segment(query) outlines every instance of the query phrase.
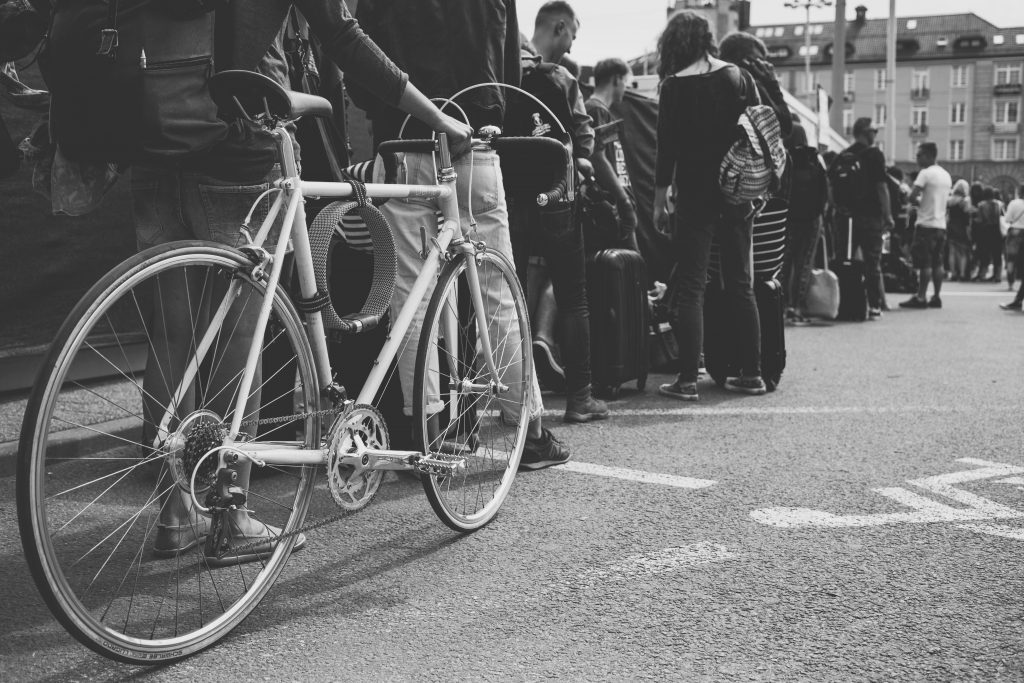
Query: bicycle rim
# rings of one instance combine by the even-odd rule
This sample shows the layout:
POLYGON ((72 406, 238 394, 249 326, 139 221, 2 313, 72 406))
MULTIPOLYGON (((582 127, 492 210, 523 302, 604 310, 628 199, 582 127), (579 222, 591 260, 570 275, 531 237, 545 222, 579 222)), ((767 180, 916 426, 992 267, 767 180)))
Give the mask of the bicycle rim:
MULTIPOLYGON (((290 538, 257 551, 257 561, 216 568, 207 560, 204 539, 209 518, 197 513, 169 461, 189 462, 183 454, 207 448, 195 434, 175 433, 200 423, 217 444, 217 425, 230 420, 241 374, 236 352, 246 341, 247 312, 259 307, 265 296, 263 285, 247 277, 253 266, 237 251, 205 242, 180 242, 148 250, 119 265, 90 290, 65 321, 38 376, 23 424, 18 471, 18 516, 23 545, 33 578, 52 612, 74 637, 102 655, 132 663, 174 660, 196 652, 223 637, 253 609, 282 571, 295 539, 290 538), (227 293, 238 294, 192 382, 183 382, 182 357, 192 359, 210 319, 227 293), (179 384, 189 388, 165 424, 169 433, 161 438, 156 427, 179 384), (176 520, 181 530, 160 530, 176 520)), ((248 423, 275 405, 287 415, 318 408, 318 394, 309 344, 293 307, 279 289, 262 343, 261 366, 246 406, 248 423)), ((269 467, 243 482, 251 517, 288 532, 301 525, 312 493, 313 471, 308 467, 269 467)), ((319 439, 319 419, 310 417, 274 425, 276 432, 258 436, 310 446, 319 439)))
POLYGON ((450 475, 424 475, 421 480, 432 507, 443 523, 458 531, 472 531, 486 525, 495 515, 510 491, 524 446, 529 419, 532 364, 529 327, 525 299, 513 267, 503 256, 489 249, 477 257, 479 277, 487 318, 480 326, 473 308, 466 273, 468 264, 465 255, 453 260, 442 273, 427 310, 418 350, 415 387, 414 422, 419 430, 425 454, 465 465, 450 475), (488 335, 499 380, 509 390, 494 393, 466 388, 470 385, 482 386, 492 380, 479 338, 482 329, 488 335))

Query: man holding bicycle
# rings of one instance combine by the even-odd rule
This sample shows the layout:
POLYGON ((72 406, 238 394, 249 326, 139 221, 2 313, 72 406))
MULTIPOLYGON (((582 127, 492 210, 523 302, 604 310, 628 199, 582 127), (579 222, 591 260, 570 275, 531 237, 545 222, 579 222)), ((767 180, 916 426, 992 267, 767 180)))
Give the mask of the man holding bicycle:
MULTIPOLYGON (((237 220, 281 174, 271 133, 245 123, 231 127, 228 137, 211 150, 168 167, 142 158, 132 168, 133 215, 140 249, 183 239, 208 239, 238 247, 242 242, 237 220)), ((325 52, 345 70, 348 77, 357 80, 389 106, 417 117, 433 130, 446 133, 455 146, 466 146, 472 129, 438 110, 360 29, 343 2, 324 0, 296 0, 296 4, 322 43, 325 52)), ((237 0, 217 10, 216 64, 220 70, 235 69, 259 70, 289 88, 287 71, 280 59, 279 33, 292 3, 287 0, 237 0)), ((177 330, 189 328, 188 310, 194 287, 164 287, 156 304, 162 315, 154 315, 153 339, 164 341, 149 353, 172 364, 183 364, 190 351, 189 343, 177 330)), ((201 544, 210 522, 194 512, 184 498, 174 491, 163 505, 154 545, 158 556, 172 557, 201 544)), ((238 320, 231 343, 210 385, 225 386, 242 371, 256 322, 258 307, 248 306, 234 312, 238 320)), ((255 561, 272 549, 279 531, 252 518, 242 510, 232 514, 233 538, 246 547, 264 537, 267 544, 242 554, 226 555, 232 563, 255 561)), ((145 379, 146 443, 152 443, 163 406, 167 405, 171 389, 150 362, 145 379)), ((250 395, 247 410, 255 412, 260 404, 259 388, 250 395)), ((225 392, 219 413, 228 414, 233 397, 225 392)), ((249 465, 238 467, 240 486, 246 487, 249 465)), ((263 203, 254 218, 256 226, 266 215, 268 202, 263 203)), ((300 536, 296 550, 306 541, 300 536)))
MULTIPOLYGON (((367 34, 409 75, 409 79, 431 97, 448 98, 467 87, 481 83, 519 84, 521 78, 518 24, 514 0, 476 0, 472 2, 451 2, 444 0, 360 0, 356 15, 367 34)), ((494 151, 480 151, 455 159, 459 204, 466 230, 512 261, 509 221, 498 157, 494 151)), ((542 401, 535 377, 527 390, 532 393, 529 430, 520 468, 536 469, 566 462, 570 453, 541 423, 542 401)), ((373 123, 375 144, 398 138, 406 115, 358 82, 349 82, 352 99, 367 112, 373 123)), ((474 129, 503 125, 505 98, 499 87, 474 89, 457 101, 474 129)), ((420 234, 415 230, 396 230, 395 239, 399 264, 394 301, 400 305, 408 296, 413 283, 422 266, 420 234)), ((390 201, 381 208, 392 226, 429 226, 436 222, 434 204, 411 199, 390 201)), ((422 306, 407 336, 408 347, 398 360, 406 414, 412 414, 412 391, 415 368, 414 340, 419 336, 426 305, 422 306)), ((404 178, 399 182, 433 184, 436 180, 431 154, 408 154, 404 178)), ((403 131, 406 138, 430 137, 422 125, 412 121, 403 131)), ((496 304, 506 311, 513 303, 505 297, 496 304)), ((510 320, 498 319, 496 324, 508 326, 510 320)))

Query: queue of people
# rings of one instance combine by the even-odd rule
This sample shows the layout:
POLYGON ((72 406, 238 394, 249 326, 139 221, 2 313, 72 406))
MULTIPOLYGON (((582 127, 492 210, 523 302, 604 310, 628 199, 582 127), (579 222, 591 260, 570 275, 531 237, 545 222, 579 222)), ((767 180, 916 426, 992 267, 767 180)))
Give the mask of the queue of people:
MULTIPOLYGON (((894 250, 906 250, 919 272, 920 291, 899 306, 938 309, 944 279, 1001 281, 1004 251, 1009 285, 1024 274, 1024 198, 1004 206, 995 190, 953 180, 937 163, 934 143, 919 146, 919 170, 908 185, 886 167, 871 119, 858 119, 853 126, 854 144, 827 162, 788 109, 763 41, 751 34, 737 31, 718 42, 706 18, 685 10, 672 17, 659 38, 657 156, 654 171, 653 223, 670 238, 674 266, 667 288, 669 317, 678 351, 674 381, 659 386, 660 396, 694 402, 704 364, 705 295, 713 279, 736 357, 723 388, 748 395, 763 395, 777 383, 764 378, 762 320, 756 289, 760 280, 781 280, 782 315, 789 324, 806 323, 811 270, 830 253, 858 252, 862 261, 866 319, 879 319, 887 308, 881 267, 886 234, 894 250), (786 150, 786 170, 767 194, 736 202, 724 196, 720 181, 722 160, 738 142, 738 123, 750 108, 769 107, 786 150), (784 226, 785 241, 759 238, 769 225, 784 226)), ((372 121, 375 146, 398 135, 407 114, 414 118, 406 137, 446 132, 457 154, 466 151, 472 131, 488 125, 509 127, 508 97, 495 89, 476 89, 459 99, 468 123, 437 108, 430 98, 447 98, 469 86, 489 82, 526 87, 531 78, 543 88, 571 141, 578 179, 604 195, 614 227, 599 240, 585 233, 577 211, 542 220, 535 202, 505 192, 498 155, 480 152, 456 160, 461 192, 471 196, 475 232, 515 262, 529 300, 538 301, 551 289, 551 325, 539 324, 535 348, 541 377, 560 375, 567 398, 564 421, 582 423, 608 418, 613 413, 597 395, 592 379, 587 253, 608 247, 637 252, 638 207, 627 164, 621 119, 613 112, 629 86, 631 71, 622 59, 608 58, 595 65, 593 89, 579 82, 567 57, 583 22, 569 2, 553 0, 539 8, 530 38, 520 33, 513 0, 483 0, 454 6, 441 0, 360 0, 355 18, 342 2, 295 0, 325 52, 343 68, 349 93, 372 121), (546 261, 549 284, 526 277, 531 257, 546 261)), ((222 227, 218 207, 176 199, 212 186, 255 199, 279 174, 266 136, 230 126, 214 147, 176 169, 141 158, 133 161, 132 187, 140 249, 173 239, 200 238, 235 244, 234 228, 222 227)), ((282 78, 279 59, 280 25, 293 2, 274 0, 269 10, 248 0, 218 8, 217 67, 256 70, 282 78)), ((532 386, 533 408, 522 468, 537 469, 568 461, 569 451, 543 422, 540 386, 532 386)), ((399 265, 397 300, 407 293, 420 267, 418 233, 396 230, 399 265)), ((383 210, 395 225, 428 223, 432 208, 411 201, 391 200, 383 210)), ((397 363, 409 414, 417 329, 412 328, 408 352, 397 363)), ((414 157, 405 170, 409 182, 429 181, 432 164, 414 157)), ((12 97, 31 98, 37 93, 19 89, 13 70, 4 65, 0 78, 12 97)), ((547 135, 553 128, 533 120, 526 134, 547 135)), ((1021 310, 1024 285, 1004 308, 1021 310)), ((168 529, 184 514, 169 505, 168 529)))

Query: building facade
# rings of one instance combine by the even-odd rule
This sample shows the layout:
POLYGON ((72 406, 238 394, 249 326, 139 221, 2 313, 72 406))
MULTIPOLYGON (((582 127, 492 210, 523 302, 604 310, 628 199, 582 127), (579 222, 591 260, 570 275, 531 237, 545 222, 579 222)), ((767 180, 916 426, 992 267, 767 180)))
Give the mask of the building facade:
MULTIPOLYGON (((896 111, 887 111, 886 35, 888 18, 870 19, 862 6, 857 8, 857 17, 847 24, 845 92, 832 106, 843 106, 844 135, 850 136, 855 118, 868 116, 880 127, 879 143, 888 139, 885 128, 895 126, 896 149, 885 150, 887 158, 904 167, 913 168, 917 143, 928 140, 937 143, 940 163, 956 176, 989 183, 1007 191, 1024 181, 1024 125, 1022 117, 1022 84, 1024 80, 1024 27, 1000 28, 973 14, 899 18, 897 28, 896 111)), ((834 25, 830 23, 754 26, 747 29, 764 41, 783 86, 803 101, 812 101, 818 85, 830 91, 834 25), (809 83, 805 71, 805 31, 811 31, 811 75, 809 83)))

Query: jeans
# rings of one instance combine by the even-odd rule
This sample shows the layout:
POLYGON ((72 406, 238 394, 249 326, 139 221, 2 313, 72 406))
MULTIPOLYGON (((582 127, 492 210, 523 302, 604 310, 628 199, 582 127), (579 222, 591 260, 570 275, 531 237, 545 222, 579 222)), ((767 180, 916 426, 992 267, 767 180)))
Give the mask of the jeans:
MULTIPOLYGON (((881 217, 871 216, 853 216, 853 250, 860 248, 865 266, 865 278, 868 303, 871 308, 883 308, 885 303, 884 284, 881 268, 881 260, 883 244, 883 221, 881 217)), ((848 218, 840 215, 838 228, 841 238, 840 242, 845 249, 837 255, 844 259, 846 255, 845 247, 848 234, 848 218)))
MULTIPOLYGON (((235 177, 230 179, 165 168, 134 166, 131 177, 132 210, 139 250, 177 240, 210 240, 231 246, 238 246, 245 242, 238 229, 255 201, 281 173, 276 165, 268 176, 263 169, 240 169, 235 177)), ((159 363, 148 362, 144 380, 144 442, 150 442, 155 435, 154 422, 158 423, 175 387, 165 378, 180 375, 194 349, 197 315, 208 315, 208 308, 226 292, 226 283, 208 287, 206 282, 187 281, 179 277, 164 277, 154 301, 148 331, 151 339, 150 360, 159 359, 159 363)), ((220 359, 212 365, 217 371, 208 379, 211 387, 231 387, 244 367, 259 313, 260 301, 244 297, 232 307, 224 326, 230 332, 222 350, 210 352, 220 359)), ((209 407, 226 418, 234 408, 232 391, 213 392, 209 407)), ((246 414, 257 415, 261 402, 262 368, 257 366, 252 389, 247 401, 246 414)), ((271 201, 266 197, 254 213, 252 226, 260 226, 267 214, 271 201)), ((178 414, 187 414, 193 398, 186 395, 178 414)), ((270 244, 280 232, 275 229, 267 240, 270 244)))
POLYGON ((821 233, 821 217, 808 220, 795 219, 790 216, 787 246, 787 256, 783 271, 783 279, 786 289, 788 307, 803 311, 806 295, 821 233))
POLYGON ((581 223, 572 209, 555 212, 542 212, 531 199, 509 199, 508 203, 516 266, 525 292, 528 262, 530 255, 539 255, 545 259, 551 280, 558 309, 557 335, 566 376, 567 393, 571 395, 588 387, 591 383, 589 310, 586 288, 585 257, 581 223))
MULTIPOLYGON (((463 232, 471 239, 484 241, 486 245, 513 261, 508 214, 498 156, 494 151, 487 151, 464 156, 453 163, 457 174, 456 189, 463 232)), ((392 319, 396 319, 403 304, 408 300, 413 285, 422 267, 420 225, 429 229, 436 224, 437 205, 432 199, 390 199, 381 209, 392 228, 395 239, 398 271, 392 305, 392 319)), ((492 340, 503 339, 505 348, 516 349, 520 342, 510 320, 515 307, 509 291, 503 287, 499 291, 487 286, 487 277, 481 277, 485 309, 498 312, 489 322, 489 334, 492 340)), ((404 413, 411 416, 413 407, 413 393, 417 348, 428 302, 424 297, 406 334, 403 347, 397 361, 404 398, 404 413)), ((399 172, 398 183, 423 184, 437 184, 433 162, 430 154, 408 154, 399 172)), ((539 417, 543 409, 539 386, 535 375, 531 375, 529 420, 539 417)), ((439 395, 436 373, 429 373, 427 396, 439 395)), ((515 362, 508 361, 498 364, 514 374, 518 366, 515 362)), ((518 420, 520 415, 504 415, 505 419, 518 420)), ((516 401, 501 402, 506 405, 516 401)))
POLYGON ((759 376, 761 372, 760 327, 752 280, 752 219, 750 203, 740 205, 726 205, 717 221, 690 223, 680 219, 683 213, 677 213, 674 240, 677 264, 673 273, 673 312, 679 352, 680 373, 678 378, 681 383, 696 383, 703 346, 703 307, 712 239, 717 238, 720 248, 724 296, 732 331, 736 335, 740 366, 744 376, 759 376))

